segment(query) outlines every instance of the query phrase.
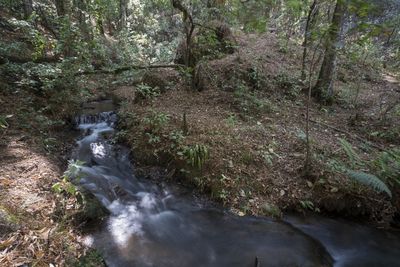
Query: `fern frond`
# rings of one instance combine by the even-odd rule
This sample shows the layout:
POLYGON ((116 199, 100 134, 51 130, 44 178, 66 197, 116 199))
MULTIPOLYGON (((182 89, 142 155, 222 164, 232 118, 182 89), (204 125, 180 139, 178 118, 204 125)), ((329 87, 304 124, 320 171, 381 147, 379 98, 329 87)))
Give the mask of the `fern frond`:
POLYGON ((343 149, 350 160, 351 163, 353 167, 357 164, 362 164, 362 160, 353 148, 351 144, 346 140, 341 138, 339 138, 340 143, 343 149))
POLYGON ((353 179, 361 183, 370 187, 379 192, 384 192, 388 194, 391 199, 392 195, 392 194, 390 190, 385 183, 376 176, 371 174, 350 170, 346 170, 346 174, 353 179))

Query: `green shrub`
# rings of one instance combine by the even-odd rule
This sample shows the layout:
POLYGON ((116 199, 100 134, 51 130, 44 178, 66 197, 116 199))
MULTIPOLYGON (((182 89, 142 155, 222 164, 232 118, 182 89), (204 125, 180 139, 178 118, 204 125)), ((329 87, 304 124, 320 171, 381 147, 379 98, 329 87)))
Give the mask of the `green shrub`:
POLYGON ((189 164, 193 167, 197 168, 197 169, 201 170, 207 160, 208 160, 209 156, 209 151, 207 146, 202 144, 195 144, 197 145, 187 146, 183 147, 180 151, 177 152, 178 155, 184 158, 187 162, 189 164))
POLYGON ((281 72, 275 77, 275 81, 278 87, 284 90, 285 95, 292 99, 296 99, 300 93, 301 91, 301 86, 298 84, 298 80, 294 77, 290 76, 286 73, 285 72, 281 72))
POLYGON ((146 129, 144 130, 150 131, 154 133, 159 133, 164 126, 169 122, 170 118, 170 116, 169 115, 162 112, 158 112, 153 110, 150 115, 146 116, 142 121, 144 124, 146 129))
POLYGON ((136 93, 138 98, 141 99, 152 99, 160 95, 160 91, 158 87, 154 87, 154 88, 144 84, 140 84, 136 86, 136 93))
POLYGON ((379 192, 384 192, 391 197, 392 195, 391 191, 387 185, 396 186, 400 186, 400 149, 394 149, 381 152, 374 160, 368 161, 361 159, 349 142, 343 139, 339 139, 343 150, 347 157, 348 161, 345 163, 341 161, 331 161, 331 164, 335 170, 344 174, 355 181, 368 186, 379 192), (363 170, 368 169, 368 173, 363 170))
POLYGON ((63 177, 61 181, 54 184, 52 188, 57 195, 61 205, 61 210, 59 210, 60 214, 63 219, 66 219, 67 204, 70 204, 69 199, 72 199, 74 204, 73 208, 74 212, 74 218, 80 222, 90 220, 95 220, 105 216, 107 212, 93 195, 78 188, 71 180, 78 181, 82 178, 80 171, 82 166, 84 165, 84 162, 77 160, 78 161, 71 160, 66 171, 64 173, 63 177))

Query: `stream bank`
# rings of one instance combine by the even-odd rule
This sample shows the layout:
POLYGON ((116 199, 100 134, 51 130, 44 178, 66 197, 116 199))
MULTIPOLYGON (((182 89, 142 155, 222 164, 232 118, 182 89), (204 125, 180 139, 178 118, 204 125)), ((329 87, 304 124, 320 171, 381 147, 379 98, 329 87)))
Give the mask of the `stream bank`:
POLYGON ((397 153, 399 145, 398 116, 393 113, 388 120, 383 121, 375 107, 382 105, 381 99, 398 99, 398 84, 387 81, 378 70, 361 68, 357 65, 339 70, 340 79, 335 84, 338 96, 332 106, 323 106, 312 100, 310 107, 310 134, 312 149, 312 173, 306 178, 303 174, 306 146, 305 130, 306 98, 304 84, 298 81, 302 50, 297 44, 289 44, 290 57, 279 50, 279 38, 274 34, 266 33, 262 35, 239 35, 240 46, 235 53, 202 63, 203 91, 191 91, 189 78, 174 70, 149 70, 126 72, 123 77, 130 77, 132 81, 115 83, 112 92, 121 104, 119 114, 121 121, 118 137, 136 154, 138 169, 148 170, 151 166, 161 166, 167 172, 167 178, 177 178, 184 183, 191 185, 232 210, 235 214, 262 215, 280 217, 284 212, 317 213, 366 221, 378 227, 399 226, 400 192, 396 186, 396 177, 399 177, 397 160, 381 165, 386 152, 397 153), (342 169, 353 169, 372 174, 382 179, 390 188, 393 197, 358 182, 345 173, 342 169), (354 110, 345 99, 346 90, 357 84, 363 88, 360 92, 360 99, 364 103, 357 112, 365 115, 354 118, 354 110), (351 78, 362 74, 372 78, 360 81, 351 78), (388 125, 383 128, 393 130, 389 132, 382 130, 382 125, 388 125))
POLYGON ((74 158, 86 163, 80 168, 79 179, 75 181, 88 190, 109 210, 110 216, 100 225, 99 229, 85 238, 86 245, 93 247, 100 251, 108 266, 172 266, 258 266, 300 266, 397 266, 400 249, 400 234, 392 231, 381 231, 365 226, 341 220, 335 220, 319 217, 286 216, 281 220, 250 216, 239 216, 193 197, 191 193, 179 187, 172 187, 164 183, 156 184, 150 180, 133 175, 134 169, 130 161, 130 150, 113 142, 115 135, 116 114, 110 111, 94 115, 83 115, 78 118, 78 127, 82 132, 74 158))

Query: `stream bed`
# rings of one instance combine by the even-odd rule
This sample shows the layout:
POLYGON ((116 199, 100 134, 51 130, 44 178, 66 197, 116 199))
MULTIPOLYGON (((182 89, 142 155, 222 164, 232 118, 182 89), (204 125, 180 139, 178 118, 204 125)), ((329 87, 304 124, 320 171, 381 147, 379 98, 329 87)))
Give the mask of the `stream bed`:
POLYGON ((248 216, 240 217, 196 199, 184 189, 155 183, 134 176, 133 167, 130 162, 130 153, 128 149, 112 142, 118 116, 111 110, 113 105, 100 103, 91 105, 91 112, 87 112, 76 119, 77 125, 82 134, 73 157, 86 163, 81 169, 82 178, 78 181, 83 187, 92 192, 110 213, 109 217, 99 225, 98 230, 85 238, 88 246, 98 249, 109 267, 185 267, 194 266, 205 267, 304 266, 386 266, 400 266, 400 233, 379 230, 350 222, 319 217, 288 216, 282 220, 248 216))

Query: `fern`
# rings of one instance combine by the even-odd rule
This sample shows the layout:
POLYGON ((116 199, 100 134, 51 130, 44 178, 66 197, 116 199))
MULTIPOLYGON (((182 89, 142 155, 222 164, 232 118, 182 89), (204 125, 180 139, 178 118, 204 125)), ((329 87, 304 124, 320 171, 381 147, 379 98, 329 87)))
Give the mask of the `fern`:
POLYGON ((364 165, 361 163, 363 163, 362 159, 359 156, 354 150, 352 146, 349 142, 344 139, 339 138, 339 140, 343 149, 350 160, 351 164, 352 167, 354 168, 356 164, 364 165))
POLYGON ((179 151, 177 155, 183 156, 185 157, 188 163, 188 164, 201 170, 206 161, 208 160, 209 156, 209 151, 207 146, 200 144, 196 144, 196 145, 184 148, 183 151, 179 151))
POLYGON ((346 174, 353 179, 361 183, 370 187, 379 192, 384 192, 388 194, 391 199, 392 195, 392 194, 390 190, 385 183, 376 176, 371 174, 350 170, 346 170, 346 174))

